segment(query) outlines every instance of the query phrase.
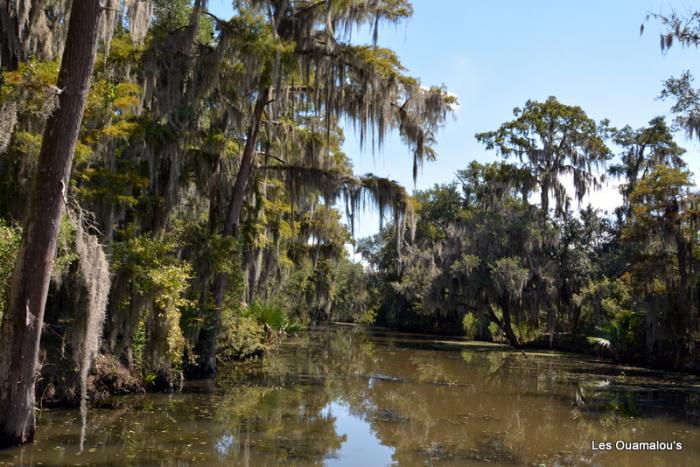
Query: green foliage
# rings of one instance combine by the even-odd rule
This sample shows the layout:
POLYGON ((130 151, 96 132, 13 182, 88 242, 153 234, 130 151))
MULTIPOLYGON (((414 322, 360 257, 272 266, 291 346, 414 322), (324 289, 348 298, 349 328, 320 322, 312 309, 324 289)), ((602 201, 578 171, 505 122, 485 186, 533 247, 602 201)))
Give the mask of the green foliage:
POLYGON ((467 313, 464 317, 462 323, 463 328, 465 336, 469 339, 474 339, 477 337, 479 330, 479 321, 477 317, 472 313, 467 313))
POLYGON ((554 97, 550 97, 545 102, 527 101, 524 108, 515 108, 513 113, 516 118, 501 125, 497 130, 476 135, 477 139, 485 144, 487 149, 495 149, 505 158, 515 157, 520 161, 521 167, 529 171, 538 182, 541 198, 541 208, 547 213, 551 194, 555 197, 557 214, 562 216, 567 210, 567 193, 559 177, 567 174, 573 178, 576 199, 580 202, 590 188, 599 188, 600 180, 595 170, 613 156, 605 142, 610 130, 605 120, 598 124, 587 116, 581 107, 562 104, 554 97))
POLYGON ((236 258, 240 249, 239 243, 236 238, 225 237, 217 233, 211 234, 208 230, 206 226, 199 223, 183 223, 178 227, 181 231, 181 241, 184 247, 196 253, 196 257, 192 262, 198 264, 203 268, 206 267, 208 273, 213 273, 226 272, 232 274, 236 272, 236 263, 232 260, 236 258))
POLYGON ((416 193, 415 197, 421 217, 422 222, 418 226, 419 230, 418 235, 437 239, 446 235, 446 230, 450 223, 450 220, 456 220, 463 212, 463 201, 456 183, 448 185, 436 185, 432 189, 416 193))
POLYGON ((509 300, 514 301, 519 300, 530 274, 527 269, 522 267, 520 260, 516 258, 509 257, 499 259, 489 266, 495 287, 499 293, 507 296, 509 300))
POLYGON ((147 336, 146 335, 146 326, 144 317, 140 317, 131 331, 131 337, 132 347, 131 345, 133 363, 134 367, 140 375, 145 375, 147 372, 147 367, 144 361, 144 356, 147 336))
MULTIPOLYGON (((623 278, 610 279, 604 277, 600 280, 596 281, 592 281, 582 289, 580 293, 574 296, 574 301, 581 309, 581 318, 584 328, 591 329, 596 327, 603 323, 620 315, 630 312, 633 303, 631 291, 628 285, 623 278)), ((625 279, 629 279, 628 275, 625 279)))
POLYGON ((42 121, 51 113, 57 104, 58 94, 55 85, 58 73, 58 61, 42 62, 32 60, 32 61, 20 63, 18 70, 3 72, 0 88, 0 104, 11 101, 17 104, 20 112, 42 121))
POLYGON ((301 324, 290 319, 286 310, 281 305, 274 303, 264 303, 255 301, 245 309, 243 315, 256 320, 258 324, 269 327, 276 332, 298 332, 301 328, 301 324))
POLYGON ((630 353, 634 352, 641 348, 640 335, 644 319, 644 315, 627 310, 618 313, 611 319, 606 321, 601 325, 596 328, 597 335, 588 337, 590 343, 610 352, 613 357, 617 359, 624 357, 631 357, 630 353))
POLYGON ((465 254, 451 264, 451 271, 456 274, 461 274, 467 276, 469 275, 479 267, 481 263, 481 259, 475 255, 465 254))
POLYGON ((217 353, 217 358, 222 361, 236 361, 262 357, 268 349, 264 327, 254 316, 249 316, 226 309, 222 314, 221 331, 218 338, 217 353))
POLYGON ((136 171, 127 169, 123 171, 117 172, 110 169, 94 167, 96 168, 89 167, 80 171, 78 176, 82 186, 76 188, 76 193, 84 200, 90 202, 94 202, 98 201, 112 203, 119 206, 133 207, 139 202, 138 198, 134 195, 134 191, 144 189, 148 186, 149 180, 139 175, 136 171))
POLYGON ((33 161, 38 158, 41 147, 42 137, 41 135, 25 131, 16 131, 14 135, 13 145, 12 149, 16 150, 21 156, 33 161))
POLYGON ((112 38, 109 49, 109 55, 106 60, 103 53, 99 54, 96 65, 99 73, 102 64, 106 67, 113 68, 120 71, 131 67, 134 63, 138 63, 142 58, 143 47, 138 45, 133 42, 129 34, 123 33, 118 33, 112 38))
POLYGON ((245 309, 245 314, 256 320, 260 325, 267 325, 275 331, 284 331, 289 324, 289 319, 287 315, 287 311, 280 305, 275 303, 269 303, 253 302, 245 309))
POLYGON ((138 293, 142 295, 152 294, 161 300, 179 307, 187 303, 180 298, 187 285, 187 281, 190 276, 190 265, 179 260, 175 254, 177 247, 177 241, 172 239, 168 240, 155 239, 145 235, 135 235, 132 228, 123 233, 125 240, 115 243, 113 263, 115 269, 129 274, 138 293))
POLYGON ((191 12, 190 0, 156 0, 154 3, 154 22, 152 28, 152 33, 156 36, 163 35, 175 30, 183 28, 188 25, 191 12))
MULTIPOLYGON (((113 266, 117 272, 129 281, 133 293, 127 296, 122 303, 116 304, 123 310, 132 303, 144 300, 152 302, 154 319, 160 321, 159 326, 166 328, 165 356, 175 369, 181 365, 186 343, 180 324, 181 310, 193 304, 186 296, 192 274, 191 265, 178 259, 175 253, 177 245, 176 241, 155 239, 142 235, 134 235, 133 230, 127 230, 124 234, 125 240, 114 244, 113 266)), ((159 344, 154 342, 146 342, 146 346, 159 344)))
POLYGON ((488 328, 490 335, 494 336, 499 335, 501 334, 501 330, 497 323, 493 322, 489 322, 488 328))
POLYGON ((686 152, 673 139, 673 135, 664 118, 658 117, 651 120, 648 127, 634 130, 627 126, 614 133, 614 142, 624 148, 619 163, 610 167, 609 171, 613 176, 624 177, 625 183, 621 184, 620 191, 624 198, 626 206, 628 205, 630 196, 635 189, 639 180, 656 166, 663 165, 679 168, 686 165, 681 156, 686 152))
POLYGON ((56 283, 60 283, 63 277, 68 273, 71 266, 79 257, 75 247, 75 243, 77 230, 73 223, 69 219, 68 215, 64 215, 61 222, 57 244, 57 251, 52 272, 52 280, 56 283))
POLYGON ((0 219, 0 303, 3 303, 0 307, 0 318, 2 317, 1 312, 4 308, 9 290, 11 277, 15 266, 15 260, 21 239, 21 229, 13 226, 0 219))
POLYGON ((369 325, 374 323, 377 313, 378 290, 372 276, 365 270, 362 264, 353 262, 348 259, 343 259, 338 263, 337 284, 336 293, 333 299, 332 315, 333 319, 344 322, 351 322, 369 325))

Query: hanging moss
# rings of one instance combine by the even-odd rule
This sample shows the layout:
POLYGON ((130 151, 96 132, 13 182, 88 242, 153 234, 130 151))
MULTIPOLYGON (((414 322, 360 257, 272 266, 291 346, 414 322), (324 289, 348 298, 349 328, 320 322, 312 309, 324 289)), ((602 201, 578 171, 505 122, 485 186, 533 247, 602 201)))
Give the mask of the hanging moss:
POLYGON ((110 287, 110 279, 109 266, 105 253, 96 236, 87 233, 82 225, 82 220, 78 217, 75 247, 78 257, 78 273, 82 287, 83 296, 81 302, 82 306, 78 309, 71 330, 74 352, 74 359, 79 368, 80 394, 80 410, 83 423, 83 430, 81 436, 81 447, 84 436, 87 412, 87 381, 90 368, 99 350, 105 317, 110 287))
POLYGON ((71 4, 70 0, 45 0, 9 2, 3 12, 3 21, 6 25, 2 30, 5 36, 0 42, 6 44, 10 50, 9 56, 18 61, 25 61, 32 56, 42 60, 52 60, 62 54, 65 43, 69 13, 71 4))
POLYGON ((154 2, 150 0, 126 0, 126 8, 129 25, 129 31, 132 41, 137 44, 142 44, 146 37, 150 23, 154 13, 154 2))
MULTIPOLYGON (((225 296, 226 309, 237 310, 243 302, 281 295, 295 302, 288 310, 303 319, 327 319, 337 292, 337 268, 360 210, 377 207, 383 224, 392 224, 401 248, 405 229, 413 223, 413 202, 404 189, 394 182, 374 176, 356 177, 342 148, 344 120, 354 124, 364 143, 379 147, 390 130, 402 134, 416 158, 430 157, 431 134, 449 112, 447 95, 439 89, 433 93, 408 76, 394 52, 379 47, 350 45, 349 32, 358 25, 398 21, 412 14, 408 0, 333 1, 307 5, 303 2, 239 2, 230 21, 212 17, 204 0, 105 0, 101 45, 68 191, 96 215, 86 230, 99 229, 114 272, 104 350, 115 355, 124 369, 154 380, 160 374, 173 381, 192 348, 206 331, 212 311, 212 282, 217 273, 226 272, 233 278, 225 296), (223 239, 220 235, 233 180, 237 177, 249 128, 260 120, 261 126, 237 239, 223 239), (254 117, 253 104, 267 89, 270 97, 261 117, 254 117), (343 223, 335 204, 345 202, 351 223, 350 230, 343 223), (196 229, 200 239, 181 242, 183 231, 196 229)), ((1 174, 17 205, 0 210, 21 212, 24 201, 20 191, 30 183, 45 117, 56 107, 56 62, 20 60, 17 69, 4 73, 0 93, 0 136, 12 133, 12 139, 0 140, 21 170, 1 174)), ((65 330, 72 325, 73 311, 97 308, 98 280, 84 278, 98 270, 98 240, 69 225, 61 237, 50 301, 53 331, 47 339, 59 340, 62 362, 75 358, 81 375, 93 351, 91 314, 82 315, 74 336, 65 330)), ((69 0, 13 3, 19 22, 31 22, 33 2, 50 21, 66 21, 69 0)), ((50 32, 32 34, 22 53, 38 50, 52 33, 52 47, 61 48, 62 25, 47 23, 50 32)), ((35 56, 56 58, 54 48, 35 56)))
POLYGON ((11 138, 17 119, 17 110, 16 103, 12 101, 8 102, 0 102, 0 155, 4 154, 10 142, 11 138))

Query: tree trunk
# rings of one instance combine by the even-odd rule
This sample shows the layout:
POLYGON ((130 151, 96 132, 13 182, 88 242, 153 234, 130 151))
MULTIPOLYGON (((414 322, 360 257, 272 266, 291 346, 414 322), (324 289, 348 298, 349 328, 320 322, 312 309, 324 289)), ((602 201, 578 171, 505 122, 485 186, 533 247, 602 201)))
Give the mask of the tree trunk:
POLYGON ((13 275, 11 290, 0 330, 0 447, 8 447, 22 444, 33 440, 35 428, 34 406, 35 402, 35 383, 39 368, 39 347, 45 307, 63 208, 64 196, 68 186, 73 154, 81 123, 95 58, 101 9, 99 0, 74 0, 70 19, 68 36, 57 84, 62 91, 58 108, 47 121, 37 168, 35 173, 20 247, 13 275))
POLYGON ((549 206, 550 186, 549 182, 541 182, 540 184, 541 194, 540 192, 541 198, 541 209, 543 214, 543 218, 546 219, 549 213, 549 206))
MULTIPOLYGON (((237 235, 240 216, 249 180, 252 174, 257 148, 257 141, 264 109, 269 103, 270 90, 266 88, 259 93, 255 104, 239 169, 233 188, 232 193, 222 234, 224 237, 237 235)), ((205 376, 213 375, 216 371, 216 342, 218 337, 221 320, 220 315, 223 309, 226 289, 228 284, 228 273, 222 272, 216 275, 213 287, 213 293, 215 301, 215 309, 209 325, 203 332, 200 347, 200 375, 205 376)))
POLYGON ((669 324, 673 335, 672 339, 674 354, 674 368, 679 368, 683 356, 686 352, 686 346, 691 337, 691 333, 692 325, 690 320, 692 315, 692 301, 691 290, 689 283, 688 258, 691 257, 692 253, 684 236, 680 225, 674 225, 675 231, 674 235, 677 251, 677 258, 679 274, 679 293, 674 295, 675 307, 671 306, 671 310, 675 310, 674 315, 669 324))
POLYGON ((510 343, 514 347, 519 347, 522 345, 519 341, 512 328, 510 312, 508 306, 503 308, 503 329, 510 343))
POLYGON ((572 305, 572 331, 571 329, 572 336, 575 340, 577 338, 580 332, 581 309, 581 305, 572 305))
POLYGON ((9 70, 15 70, 18 64, 19 44, 18 32, 17 31, 18 27, 16 19, 12 15, 9 1, 4 1, 0 7, 0 36, 3 40, 0 41, 0 69, 9 70))
POLYGON ((248 182, 251 176, 257 148, 257 141, 263 113, 265 108, 269 102, 269 89, 263 89, 259 94, 254 107, 251 124, 249 128, 241 162, 237 177, 234 183, 232 194, 223 231, 223 236, 231 236, 236 235, 248 182))
POLYGON ((494 310, 490 310, 491 319, 499 325, 505 334, 511 346, 516 347, 516 348, 521 347, 521 343, 519 341, 512 328, 510 312, 509 306, 507 301, 502 301, 500 305, 502 311, 503 319, 499 320, 493 311, 494 310))

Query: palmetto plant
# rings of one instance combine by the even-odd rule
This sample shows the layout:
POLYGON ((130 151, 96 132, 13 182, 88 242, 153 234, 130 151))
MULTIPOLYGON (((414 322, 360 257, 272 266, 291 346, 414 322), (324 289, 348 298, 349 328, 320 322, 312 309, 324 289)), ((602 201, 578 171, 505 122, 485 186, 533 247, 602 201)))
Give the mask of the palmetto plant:
POLYGON ((278 304, 272 303, 254 302, 248 306, 247 311, 248 315, 256 319, 260 324, 269 326, 274 332, 292 333, 300 331, 303 326, 297 321, 289 318, 287 311, 283 307, 278 304))
POLYGON ((630 351, 634 346, 637 336, 637 332, 642 320, 642 315, 629 311, 625 311, 604 323, 596 328, 597 335, 588 337, 589 343, 609 352, 616 359, 620 358, 630 351))

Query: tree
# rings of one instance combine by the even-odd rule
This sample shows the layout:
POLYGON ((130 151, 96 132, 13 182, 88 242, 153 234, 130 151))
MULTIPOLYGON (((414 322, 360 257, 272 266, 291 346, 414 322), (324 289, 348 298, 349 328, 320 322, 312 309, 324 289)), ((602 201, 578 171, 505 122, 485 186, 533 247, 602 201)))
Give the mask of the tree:
POLYGON ((569 215, 559 221, 556 227, 558 238, 557 246, 553 249, 556 271, 554 275, 556 291, 556 306, 559 314, 558 318, 572 333, 576 338, 581 330, 580 325, 581 306, 575 298, 588 283, 600 275, 600 249, 605 239, 607 222, 605 217, 600 212, 590 206, 579 211, 578 216, 569 215))
MULTIPOLYGON (((663 51, 670 49, 676 39, 682 46, 696 46, 700 45, 700 11, 695 11, 682 16, 674 12, 670 15, 656 14, 648 14, 645 20, 645 22, 652 18, 659 20, 666 30, 660 34, 660 46, 663 51)), ((639 32, 644 33, 645 24, 643 22, 639 32)))
POLYGON ((392 250, 386 248, 367 257, 380 271, 380 278, 392 284, 385 301, 402 307, 397 320, 386 320, 387 306, 382 307, 385 314, 378 317, 391 325, 410 326, 417 330, 455 334, 460 331, 465 315, 478 324, 476 336, 486 339, 494 338, 499 329, 513 346, 520 346, 524 341, 515 328, 538 323, 540 310, 549 307, 552 280, 545 272, 553 267, 547 251, 554 248, 550 223, 542 223, 539 209, 525 202, 534 185, 528 172, 506 163, 481 164, 474 162, 466 169, 458 172, 459 183, 435 187, 415 195, 419 206, 415 240, 406 250, 403 257, 393 260, 398 266, 392 265, 392 250), (496 325, 496 329, 489 329, 490 324, 496 325))
POLYGON ((661 99, 674 99, 675 101, 671 108, 672 112, 676 114, 675 125, 685 130, 689 137, 700 137, 700 90, 693 87, 694 78, 687 70, 679 77, 672 77, 664 82, 664 87, 660 95, 661 99))
MULTIPOLYGON (((228 197, 221 234, 225 237, 235 237, 238 233, 242 210, 255 170, 256 158, 259 153, 268 153, 261 144, 261 128, 265 126, 268 144, 278 134, 289 133, 290 122, 297 120, 296 112, 319 116, 328 136, 341 117, 345 117, 355 125, 363 142, 370 131, 379 146, 389 129, 396 129, 412 151, 414 175, 424 159, 434 157, 432 148, 437 128, 442 124, 456 101, 442 87, 423 88, 417 79, 406 76, 398 58, 391 50, 367 46, 355 46, 344 40, 343 34, 361 25, 373 24, 376 29, 381 21, 398 22, 410 16, 413 11, 408 1, 314 2, 290 2, 277 0, 251 1, 243 16, 263 11, 267 14, 267 24, 256 28, 261 47, 256 51, 261 58, 257 75, 252 81, 258 86, 250 92, 254 97, 245 137, 245 142, 233 187, 228 197)), ((202 374, 213 374, 216 366, 215 351, 220 313, 224 306, 229 273, 223 270, 217 274, 212 287, 216 310, 205 332, 200 350, 202 374)), ((331 187, 342 185, 352 208, 367 194, 378 193, 374 188, 391 186, 368 179, 355 183, 331 173, 331 177, 316 177, 319 182, 329 184, 329 189, 321 189, 324 195, 340 191, 331 187)), ((317 163, 328 147, 322 143, 311 153, 313 161, 293 165, 289 153, 274 155, 284 163, 280 169, 291 175, 305 172, 319 175, 326 170, 317 163)), ((230 24, 216 19, 225 31, 230 24)), ((307 184, 313 183, 310 176, 305 178, 307 184)))
POLYGON ((522 167, 528 169, 539 185, 543 214, 548 216, 550 195, 554 195, 557 215, 565 215, 567 208, 567 193, 560 177, 566 175, 573 177, 576 199, 580 202, 589 190, 600 186, 601 177, 593 171, 606 162, 612 156, 604 141, 608 131, 608 121, 602 121, 599 125, 587 116, 580 107, 562 104, 554 97, 550 97, 545 102, 527 101, 524 108, 514 110, 515 119, 502 125, 496 130, 475 135, 477 140, 485 144, 487 149, 496 149, 505 159, 514 156, 518 158, 522 167))
POLYGON ((625 178, 625 183, 621 185, 620 190, 626 205, 628 205, 630 196, 635 189, 640 178, 644 178, 657 165, 667 165, 680 168, 684 167, 685 163, 681 156, 686 152, 673 140, 673 136, 663 117, 656 117, 650 121, 648 127, 635 130, 627 126, 614 133, 614 142, 623 148, 620 158, 620 163, 611 166, 609 170, 611 175, 625 178))
MULTIPOLYGON (((675 124, 685 129, 690 137, 700 137, 700 91, 692 87, 693 77, 688 70, 679 77, 669 78, 664 84, 664 88, 660 96, 663 99, 676 99, 671 110, 677 115, 675 124)), ((660 47, 663 52, 669 51, 676 41, 684 47, 698 47, 700 43, 700 11, 692 11, 684 15, 680 15, 673 11, 670 15, 655 13, 648 14, 639 31, 644 32, 646 22, 652 18, 660 22, 665 29, 660 34, 660 47)))
POLYGON ((527 269, 522 267, 518 259, 510 257, 504 257, 493 262, 489 267, 496 303, 500 307, 503 318, 499 320, 491 308, 492 319, 500 325, 511 345, 518 348, 522 344, 513 331, 511 321, 512 306, 517 306, 522 298, 523 290, 527 284, 530 273, 527 269))
POLYGON ((0 448, 26 443, 33 439, 35 428, 35 385, 39 367, 39 347, 49 284, 64 201, 69 182, 72 162, 88 91, 95 58, 102 8, 98 0, 74 0, 72 8, 67 39, 58 80, 59 108, 50 116, 46 126, 20 247, 12 280, 12 288, 0 330, 0 414, 0 448))
POLYGON ((697 195, 690 192, 690 173, 679 168, 659 163, 640 181, 630 196, 631 217, 622 232, 622 241, 633 247, 634 254, 630 272, 633 290, 636 294, 638 307, 646 313, 647 351, 659 362, 670 362, 672 366, 679 367, 698 328, 698 300, 694 291, 698 278, 697 243, 698 233, 698 212, 697 195))

